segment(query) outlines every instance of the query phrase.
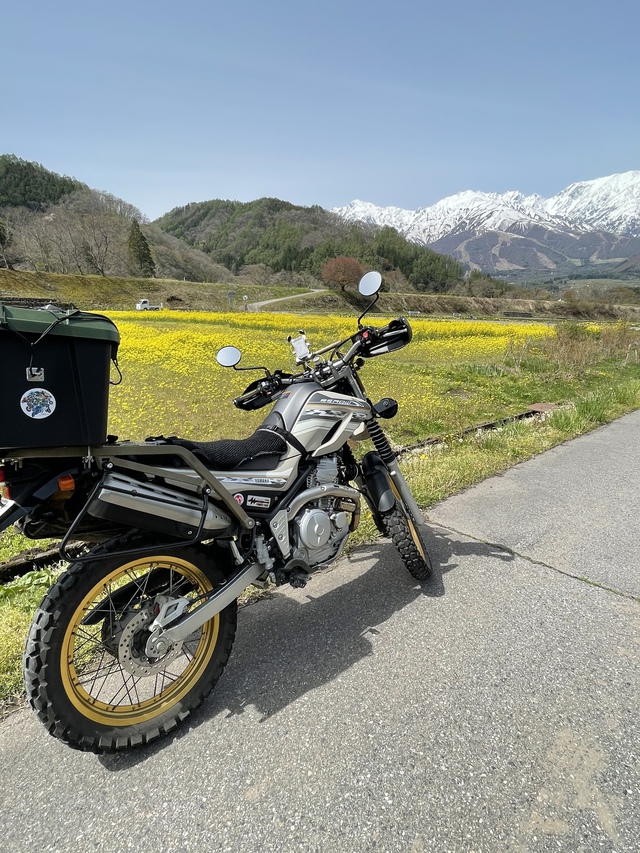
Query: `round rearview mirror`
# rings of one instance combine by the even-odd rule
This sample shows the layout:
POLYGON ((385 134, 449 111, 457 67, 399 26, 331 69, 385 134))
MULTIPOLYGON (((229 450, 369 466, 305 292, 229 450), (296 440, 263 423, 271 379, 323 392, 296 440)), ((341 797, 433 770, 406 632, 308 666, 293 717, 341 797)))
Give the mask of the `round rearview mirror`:
POLYGON ((361 278, 358 289, 363 296, 372 296, 378 292, 382 283, 382 277, 380 273, 376 271, 370 271, 361 278))
POLYGON ((236 346, 224 346, 216 353, 216 359, 219 364, 224 367, 233 367, 238 364, 241 359, 241 352, 236 346))

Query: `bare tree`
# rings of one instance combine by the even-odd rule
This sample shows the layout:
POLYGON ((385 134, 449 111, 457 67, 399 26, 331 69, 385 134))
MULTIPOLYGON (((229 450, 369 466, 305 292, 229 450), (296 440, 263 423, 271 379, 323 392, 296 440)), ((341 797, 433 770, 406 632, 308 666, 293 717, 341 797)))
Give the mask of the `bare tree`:
POLYGON ((136 208, 107 194, 94 193, 89 190, 80 190, 64 198, 59 204, 51 205, 43 212, 30 211, 25 208, 11 208, 11 241, 22 263, 35 271, 109 275, 126 275, 126 243, 130 222, 128 216, 136 212, 136 208))
POLYGON ((239 270, 239 275, 247 279, 256 285, 264 287, 271 285, 273 276, 273 269, 266 264, 260 263, 258 264, 252 264, 244 266, 239 270))
POLYGON ((0 212, 0 258, 6 269, 13 270, 14 257, 12 252, 13 236, 10 218, 6 213, 0 212))
POLYGON ((328 261, 323 265, 321 273, 323 280, 330 285, 338 285, 343 292, 348 287, 355 287, 358 283, 363 274, 363 269, 358 261, 352 257, 341 256, 328 261))
POLYGON ((15 208, 13 216, 13 234, 22 262, 35 271, 42 271, 47 272, 56 271, 55 252, 49 237, 47 223, 44 219, 44 215, 24 208, 15 208))
POLYGON ((129 224, 129 216, 137 212, 136 208, 106 193, 81 190, 68 196, 54 213, 54 217, 59 218, 68 238, 74 263, 78 271, 89 272, 105 276, 112 274, 126 274, 126 242, 129 224))

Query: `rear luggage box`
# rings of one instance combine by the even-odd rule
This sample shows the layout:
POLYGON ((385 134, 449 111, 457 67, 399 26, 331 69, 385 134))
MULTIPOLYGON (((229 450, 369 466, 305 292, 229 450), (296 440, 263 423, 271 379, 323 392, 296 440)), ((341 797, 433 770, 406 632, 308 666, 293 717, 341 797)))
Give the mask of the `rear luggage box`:
POLYGON ((0 399, 3 405, 0 420, 0 450, 11 448, 83 446, 102 444, 106 442, 110 369, 111 361, 116 361, 120 335, 112 321, 101 315, 78 311, 46 310, 11 307, 0 302, 0 399))

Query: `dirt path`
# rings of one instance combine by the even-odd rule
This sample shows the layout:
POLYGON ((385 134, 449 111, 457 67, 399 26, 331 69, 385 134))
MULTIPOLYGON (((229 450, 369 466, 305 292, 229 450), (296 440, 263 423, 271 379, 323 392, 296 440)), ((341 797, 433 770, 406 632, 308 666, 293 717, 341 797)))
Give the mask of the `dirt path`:
POLYGON ((245 311, 253 312, 260 311, 264 306, 294 299, 299 299, 306 296, 316 295, 320 293, 327 292, 326 289, 318 289, 309 291, 291 296, 282 297, 253 303, 247 303, 245 307, 245 311))

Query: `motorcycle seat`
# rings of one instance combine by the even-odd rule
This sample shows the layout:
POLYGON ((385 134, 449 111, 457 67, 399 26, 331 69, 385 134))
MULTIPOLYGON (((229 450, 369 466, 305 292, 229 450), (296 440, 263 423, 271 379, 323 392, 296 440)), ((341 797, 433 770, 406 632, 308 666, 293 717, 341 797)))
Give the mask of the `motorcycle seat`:
POLYGON ((277 466, 280 458, 287 448, 287 442, 278 434, 266 429, 257 429, 252 436, 240 440, 226 439, 210 442, 198 442, 172 437, 166 440, 170 443, 183 447, 189 450, 212 471, 227 471, 240 469, 257 470, 268 470, 277 466))

